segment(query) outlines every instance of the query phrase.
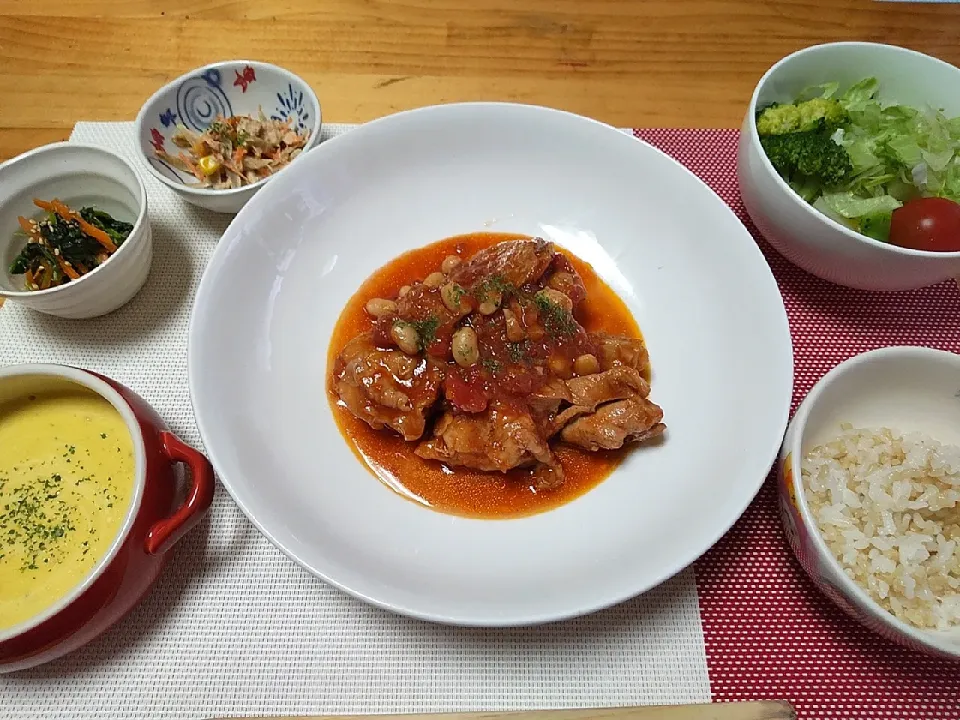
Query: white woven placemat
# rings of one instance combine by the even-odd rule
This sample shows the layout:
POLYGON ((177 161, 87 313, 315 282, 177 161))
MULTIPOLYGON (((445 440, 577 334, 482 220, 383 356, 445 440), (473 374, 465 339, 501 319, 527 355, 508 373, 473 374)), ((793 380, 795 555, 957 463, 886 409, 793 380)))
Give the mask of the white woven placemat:
MULTIPOLYGON (((208 520, 182 542, 155 589, 133 613, 103 637, 66 658, 37 669, 0 677, 0 718, 200 718, 222 715, 407 712, 661 704, 709 701, 710 691, 695 582, 692 569, 636 600, 586 618, 532 629, 480 630, 445 627, 402 618, 365 605, 320 582, 285 557, 254 529, 221 487, 208 520)), ((229 219, 191 207, 143 172, 148 192, 156 253, 150 280, 134 301, 114 314, 91 321, 62 321, 7 304, 0 311, 0 364, 39 361, 64 362, 100 371, 132 387, 151 403, 183 440, 200 447, 187 388, 187 328, 194 294, 204 268, 229 219)), ((136 163, 132 123, 78 123, 71 139, 111 148, 136 163)), ((347 131, 350 126, 326 125, 326 138, 347 131)))

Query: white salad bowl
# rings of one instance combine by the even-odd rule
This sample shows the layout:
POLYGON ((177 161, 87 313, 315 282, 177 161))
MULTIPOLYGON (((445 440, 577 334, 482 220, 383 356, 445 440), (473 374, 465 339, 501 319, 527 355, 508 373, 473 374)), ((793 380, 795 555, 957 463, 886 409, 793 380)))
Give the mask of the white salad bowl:
POLYGON ((803 568, 818 588, 852 617, 887 639, 915 650, 960 660, 960 627, 950 630, 923 630, 909 625, 884 609, 845 572, 826 544, 806 497, 801 470, 802 459, 809 450, 838 436, 844 422, 859 428, 885 427, 904 432, 921 432, 945 444, 960 445, 960 355, 921 347, 903 346, 885 348, 861 354, 838 365, 817 382, 800 405, 789 425, 780 455, 778 488, 780 512, 789 542, 803 568))
POLYGON ((152 237, 144 185, 131 165, 116 154, 101 148, 69 142, 61 142, 34 149, 0 165, 0 188, 4 189, 0 203, 0 296, 40 312, 65 318, 78 319, 100 316, 116 310, 134 297, 147 280, 152 262, 152 237), (104 263, 78 279, 46 290, 28 291, 23 278, 8 271, 27 240, 19 231, 18 217, 39 218, 44 213, 32 203, 34 198, 46 200, 59 199, 74 208, 91 205, 135 226, 129 237, 104 263))
POLYGON ((153 176, 189 203, 220 213, 235 214, 265 184, 286 168, 253 184, 239 188, 219 190, 194 187, 196 180, 192 175, 182 172, 156 156, 155 148, 162 147, 172 153, 176 148, 170 140, 179 123, 197 133, 204 132, 218 116, 247 115, 256 116, 261 111, 269 118, 281 120, 292 119, 292 127, 299 132, 309 131, 310 135, 302 153, 291 165, 319 143, 321 127, 321 107, 316 94, 303 79, 282 68, 263 62, 236 60, 209 64, 185 74, 162 87, 141 107, 135 122, 135 133, 144 164, 153 176))
POLYGON ((202 439, 225 486, 253 523, 287 555, 324 580, 381 608, 438 622, 490 626, 534 624, 587 613, 642 593, 683 569, 716 542, 745 510, 768 474, 785 430, 792 386, 792 351, 785 310, 775 281, 756 243, 726 204, 694 175, 660 151, 609 126, 568 113, 538 107, 480 102, 430 107, 382 118, 324 143, 266 187, 234 219, 218 245, 199 287, 190 327, 188 361, 191 396, 202 439), (327 355, 334 327, 345 304, 370 274, 401 253, 450 236, 476 231, 502 231, 544 236, 588 262, 624 301, 641 326, 652 360, 652 400, 665 409, 665 439, 630 453, 605 481, 571 502, 532 517, 486 520, 444 514, 402 497, 368 472, 340 434, 326 393, 327 355))
POLYGON ((950 117, 960 116, 960 69, 935 58, 896 46, 857 42, 845 42, 813 46, 785 57, 768 70, 755 89, 745 115, 738 147, 737 172, 742 198, 748 214, 765 238, 792 263, 823 279, 857 289, 884 291, 910 290, 931 285, 960 274, 960 252, 930 252, 899 247, 864 236, 826 216, 805 201, 779 176, 762 148, 755 120, 756 110, 774 102, 792 103, 803 89, 831 82, 839 82, 841 91, 869 76, 879 79, 881 99, 921 108, 930 106, 941 109, 950 117))

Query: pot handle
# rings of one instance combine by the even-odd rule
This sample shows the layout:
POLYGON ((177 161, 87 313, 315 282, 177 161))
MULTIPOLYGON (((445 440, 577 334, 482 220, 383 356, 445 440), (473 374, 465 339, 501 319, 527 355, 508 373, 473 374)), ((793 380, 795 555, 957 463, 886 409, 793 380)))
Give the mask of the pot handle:
POLYGON ((169 550, 178 540, 198 523, 209 508, 213 500, 215 484, 212 465, 204 455, 184 443, 170 432, 160 432, 161 450, 171 463, 182 462, 188 466, 191 477, 191 487, 183 504, 169 517, 159 521, 152 526, 146 536, 145 549, 148 554, 161 554, 169 550))

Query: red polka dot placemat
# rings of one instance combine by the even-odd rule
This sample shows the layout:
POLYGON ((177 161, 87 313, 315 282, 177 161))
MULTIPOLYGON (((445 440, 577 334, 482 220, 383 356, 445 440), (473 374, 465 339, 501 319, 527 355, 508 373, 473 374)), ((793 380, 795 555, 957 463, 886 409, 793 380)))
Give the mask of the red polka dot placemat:
MULTIPOLYGON (((790 552, 777 515, 775 490, 771 476, 753 504, 725 538, 696 564, 696 570, 713 700, 786 699, 794 703, 801 718, 885 718, 960 719, 960 664, 929 658, 888 643, 850 620, 811 584, 790 552)), ((913 344, 960 352, 960 292, 953 282, 914 292, 885 294, 856 291, 826 283, 791 265, 764 242, 750 222, 741 201, 735 175, 737 130, 636 130, 635 135, 672 155, 709 184, 733 209, 757 239, 779 283, 791 325, 795 358, 794 409, 816 380, 841 361, 865 351, 889 345, 913 344)))

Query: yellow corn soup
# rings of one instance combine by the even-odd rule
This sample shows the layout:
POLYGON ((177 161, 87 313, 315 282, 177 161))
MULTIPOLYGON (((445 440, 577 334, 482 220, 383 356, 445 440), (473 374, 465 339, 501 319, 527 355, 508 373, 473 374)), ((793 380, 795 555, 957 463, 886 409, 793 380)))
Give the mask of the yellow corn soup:
POLYGON ((84 580, 107 551, 118 534, 131 502, 135 465, 132 442, 123 418, 107 400, 83 387, 73 384, 0 403, 0 630, 9 629, 50 608, 84 580))

